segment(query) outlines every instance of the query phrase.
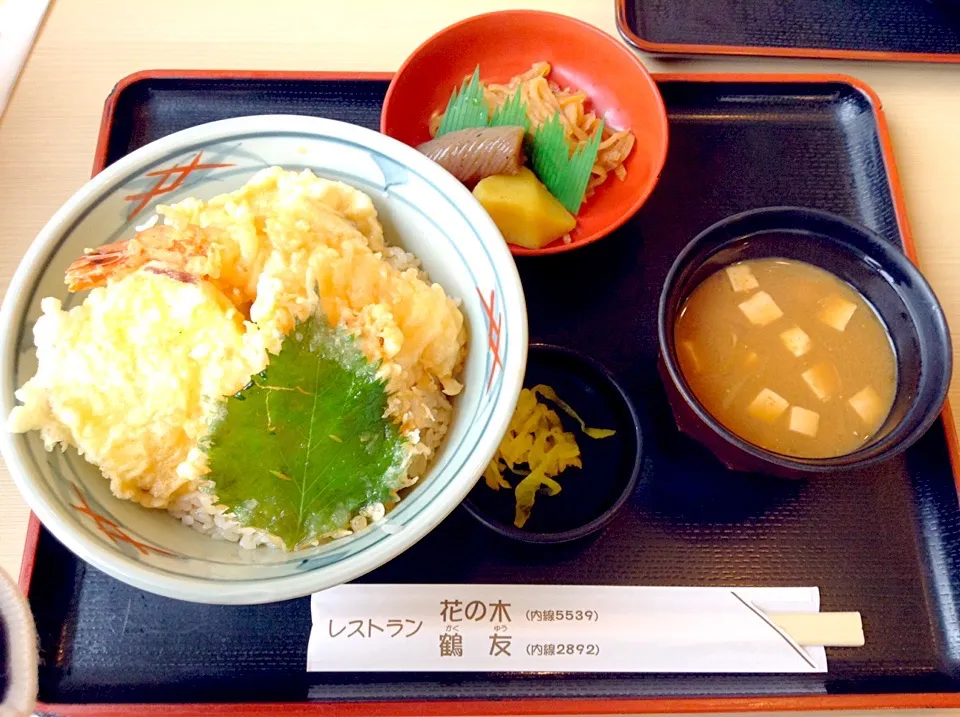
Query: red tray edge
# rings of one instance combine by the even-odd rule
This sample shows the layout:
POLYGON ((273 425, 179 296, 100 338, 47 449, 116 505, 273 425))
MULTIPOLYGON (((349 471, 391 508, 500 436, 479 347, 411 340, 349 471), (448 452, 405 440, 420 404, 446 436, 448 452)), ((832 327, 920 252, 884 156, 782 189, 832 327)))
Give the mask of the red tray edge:
POLYGON ((616 13, 618 30, 628 43, 643 51, 658 54, 707 55, 723 55, 823 59, 889 61, 925 62, 932 63, 960 63, 960 54, 936 53, 918 53, 864 50, 847 50, 823 48, 806 48, 699 44, 693 43, 675 43, 655 42, 640 37, 630 24, 627 14, 627 0, 616 0, 617 8, 616 13))
MULTIPOLYGON (((791 711, 953 708, 960 707, 959 693, 910 693, 827 695, 787 695, 767 697, 586 698, 516 699, 447 701, 307 702, 292 703, 100 704, 37 703, 37 711, 66 716, 128 717, 132 715, 162 715, 166 717, 215 717, 222 715, 341 717, 456 717, 498 715, 595 715, 791 711)), ((839 82, 852 86, 868 98, 874 110, 895 211, 906 255, 917 265, 917 252, 910 229, 889 131, 880 99, 871 87, 857 78, 840 74, 716 73, 653 73, 655 81, 744 82, 839 82)), ((138 71, 119 80, 105 102, 91 176, 104 170, 117 101, 136 82, 153 79, 183 79, 390 80, 394 73, 364 72, 217 70, 152 70, 138 71)), ((30 514, 19 578, 20 589, 28 596, 34 567, 41 524, 35 514, 30 514)), ((942 417, 955 483, 960 491, 960 443, 949 401, 945 402, 942 417)), ((623 32, 625 4, 626 0, 618 0, 618 24, 623 32)))

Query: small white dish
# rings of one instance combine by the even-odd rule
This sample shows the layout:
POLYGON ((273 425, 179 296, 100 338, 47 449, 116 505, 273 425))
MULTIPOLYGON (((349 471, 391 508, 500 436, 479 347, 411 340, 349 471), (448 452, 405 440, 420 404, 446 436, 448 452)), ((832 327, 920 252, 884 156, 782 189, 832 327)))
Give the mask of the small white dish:
POLYGON ((33 617, 26 599, 20 592, 13 579, 0 568, 0 715, 12 717, 27 717, 32 714, 38 692, 38 657, 37 644, 38 640, 33 617))

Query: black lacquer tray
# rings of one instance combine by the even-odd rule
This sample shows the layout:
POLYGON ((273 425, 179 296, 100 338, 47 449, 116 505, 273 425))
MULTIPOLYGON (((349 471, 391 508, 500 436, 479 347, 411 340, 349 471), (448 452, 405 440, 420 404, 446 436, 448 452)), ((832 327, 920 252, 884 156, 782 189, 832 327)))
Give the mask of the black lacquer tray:
MULTIPOLYGON (((960 598, 960 510, 950 456, 955 434, 949 412, 905 456, 871 470, 803 483, 731 475, 675 429, 656 368, 656 302, 666 272, 680 248, 706 226, 731 213, 766 205, 800 205, 826 209, 862 223, 912 253, 885 123, 873 93, 852 79, 828 76, 658 76, 670 121, 670 151, 663 177, 648 204, 614 236, 570 254, 518 260, 529 307, 531 339, 578 349, 598 359, 617 376, 636 404, 644 433, 644 464, 636 490, 617 520, 595 538, 564 546, 520 546, 493 535, 460 509, 411 550, 363 580, 374 582, 819 586, 824 611, 858 610, 863 616, 867 645, 858 649, 829 649, 829 674, 800 676, 383 674, 309 674, 305 672, 310 600, 241 607, 190 605, 151 595, 115 581, 74 557, 33 521, 22 576, 40 630, 41 696, 46 711, 67 714, 468 714, 575 713, 959 705, 960 631, 955 606, 960 598)), ((240 115, 294 113, 335 118, 376 128, 388 76, 366 75, 146 72, 121 82, 107 103, 96 170, 151 140, 199 123, 240 115)))
POLYGON ((926 62, 960 62, 960 4, 954 0, 744 0, 616 0, 618 29, 627 41, 645 51, 658 54, 705 55, 737 55, 926 62))

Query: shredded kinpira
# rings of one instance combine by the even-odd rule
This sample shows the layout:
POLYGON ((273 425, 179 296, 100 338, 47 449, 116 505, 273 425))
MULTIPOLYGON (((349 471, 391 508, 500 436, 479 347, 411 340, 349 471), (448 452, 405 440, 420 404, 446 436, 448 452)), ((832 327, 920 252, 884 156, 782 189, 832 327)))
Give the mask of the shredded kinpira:
POLYGON ((496 453, 484 473, 485 483, 493 490, 513 488, 504 476, 505 470, 522 478, 514 490, 516 503, 514 525, 521 529, 529 519, 538 491, 551 496, 560 492, 561 486, 554 478, 570 467, 582 468, 581 453, 574 434, 564 430, 559 415, 545 403, 538 400, 538 396, 550 401, 576 421, 584 434, 593 439, 600 439, 615 435, 615 430, 588 428, 574 409, 561 399, 552 387, 542 384, 522 390, 513 417, 496 453))

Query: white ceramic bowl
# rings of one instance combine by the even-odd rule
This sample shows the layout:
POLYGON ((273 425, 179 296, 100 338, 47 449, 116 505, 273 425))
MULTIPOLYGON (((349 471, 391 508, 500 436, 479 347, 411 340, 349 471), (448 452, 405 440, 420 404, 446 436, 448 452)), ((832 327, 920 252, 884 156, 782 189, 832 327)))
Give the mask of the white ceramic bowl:
POLYGON ((427 475, 384 520, 348 538, 306 551, 242 550, 234 543, 214 540, 180 524, 163 511, 152 511, 114 497, 100 471, 72 451, 46 453, 38 434, 15 435, 0 430, 0 449, 17 486, 45 526, 75 554, 113 577, 150 592, 197 602, 243 604, 269 602, 298 597, 354 579, 395 557, 430 531, 462 501, 491 458, 512 414, 524 378, 528 322, 519 276, 505 242, 484 210, 457 180, 415 150, 374 131, 332 120, 289 116, 256 116, 219 121, 178 132, 141 148, 104 170, 73 196, 44 227, 19 265, 0 312, 3 343, 0 355, 0 416, 4 421, 15 404, 14 391, 36 371, 32 332, 44 296, 56 296, 68 307, 83 299, 65 291, 64 270, 85 248, 129 237, 157 203, 172 203, 189 196, 208 198, 237 188, 263 167, 310 168, 320 176, 343 181, 372 195, 389 241, 417 254, 431 278, 460 300, 468 326, 468 358, 450 432, 427 475))

